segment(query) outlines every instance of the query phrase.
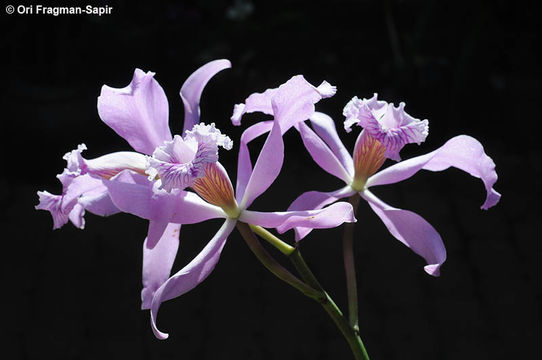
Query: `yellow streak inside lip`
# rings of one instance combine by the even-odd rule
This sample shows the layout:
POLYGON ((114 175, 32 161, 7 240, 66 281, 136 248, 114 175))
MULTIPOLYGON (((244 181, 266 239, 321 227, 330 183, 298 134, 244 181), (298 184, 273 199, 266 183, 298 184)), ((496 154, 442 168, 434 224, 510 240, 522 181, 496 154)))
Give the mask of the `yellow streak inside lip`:
POLYGON ((208 163, 205 167, 205 177, 196 179, 192 187, 203 199, 214 205, 221 207, 230 217, 234 218, 238 217, 240 212, 235 199, 232 185, 226 173, 216 163, 208 163))
POLYGON ((362 191, 368 178, 378 171, 386 159, 385 154, 386 148, 377 140, 366 132, 364 132, 356 145, 353 158, 355 171, 354 179, 352 184, 352 188, 357 191, 362 191))

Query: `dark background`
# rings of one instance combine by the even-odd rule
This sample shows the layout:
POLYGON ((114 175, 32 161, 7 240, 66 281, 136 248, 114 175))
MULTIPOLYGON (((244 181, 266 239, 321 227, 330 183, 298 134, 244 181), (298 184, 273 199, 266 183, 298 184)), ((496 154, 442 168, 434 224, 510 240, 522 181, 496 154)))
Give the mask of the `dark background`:
MULTIPOLYGON (((326 79, 340 89, 335 97, 323 101, 316 107, 334 117, 344 141, 351 150, 356 136, 342 131, 342 108, 352 96, 369 97, 374 91, 390 102, 406 101, 409 114, 430 120, 430 136, 422 146, 407 146, 402 152, 403 158, 427 153, 457 134, 469 134, 480 140, 497 165, 502 202, 487 212, 479 209, 485 195, 480 181, 454 168, 441 173, 422 172, 400 184, 373 189, 385 202, 420 213, 441 232, 449 254, 439 279, 423 273, 423 260, 393 238, 364 202, 360 206, 355 248, 359 281, 361 334, 373 359, 523 359, 540 346, 540 259, 542 247, 538 230, 541 175, 539 138, 540 56, 534 53, 540 42, 534 2, 335 1, 318 6, 314 2, 282 4, 205 0, 182 5, 171 1, 139 6, 128 1, 95 2, 114 6, 111 16, 69 16, 7 15, 2 4, 1 15, 3 169, 0 183, 2 244, 2 336, 9 359, 351 359, 347 344, 320 306, 276 279, 259 264, 236 231, 231 236, 215 272, 195 290, 162 306, 158 326, 171 334, 167 341, 156 340, 150 329, 148 312, 140 310, 141 245, 146 233, 146 221, 123 213, 105 219, 87 213, 85 231, 69 225, 53 232, 49 213, 34 210, 37 190, 62 191, 55 175, 65 167, 62 155, 84 141, 88 158, 131 147, 98 119, 95 101, 103 84, 120 87, 128 85, 135 67, 154 71, 169 100, 172 133, 182 130, 183 106, 177 93, 187 75, 211 59, 229 58, 234 67, 217 75, 204 90, 201 121, 212 122, 238 142, 241 131, 228 121, 234 104, 243 101, 250 93, 279 85, 300 72, 315 85, 326 79)), ((286 134, 286 162, 276 183, 250 208, 260 210, 284 210, 299 193, 308 190, 331 191, 341 183, 317 167, 304 150, 295 131, 286 134)), ((314 232, 303 243, 304 257, 342 309, 346 306, 340 240, 342 228, 314 232)), ((175 270, 187 263, 216 231, 220 222, 184 226, 175 270)), ((236 171, 236 148, 219 156, 233 179, 236 171)), ((247 116, 245 125, 263 117, 247 116)), ((264 142, 255 141, 254 152, 264 142)))

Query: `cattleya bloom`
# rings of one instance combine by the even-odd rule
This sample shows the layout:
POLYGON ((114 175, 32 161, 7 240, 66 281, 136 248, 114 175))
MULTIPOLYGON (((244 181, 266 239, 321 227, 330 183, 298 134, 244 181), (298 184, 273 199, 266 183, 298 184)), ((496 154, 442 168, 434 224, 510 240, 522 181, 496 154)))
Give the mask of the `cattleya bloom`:
MULTIPOLYGON (((50 210, 57 228, 71 219, 77 225, 85 209, 103 215, 123 211, 149 220, 149 230, 143 248, 143 275, 142 308, 151 310, 152 329, 158 338, 167 338, 167 334, 160 332, 155 323, 158 310, 162 302, 184 294, 204 280, 215 267, 228 236, 238 221, 270 228, 280 227, 285 230, 296 227, 311 228, 328 228, 355 221, 352 206, 344 202, 323 209, 265 213, 247 210, 254 200, 268 188, 279 174, 283 161, 282 124, 294 124, 308 119, 314 112, 314 104, 323 97, 319 91, 300 77, 281 86, 271 95, 273 121, 270 122, 270 132, 253 168, 246 143, 240 149, 236 192, 226 171, 218 161, 218 148, 232 149, 233 142, 213 125, 199 123, 199 99, 204 86, 211 77, 219 71, 230 66, 228 60, 217 60, 205 65, 190 76, 181 89, 181 97, 185 106, 184 138, 178 135, 172 137, 167 124, 168 105, 164 92, 151 74, 136 69, 132 82, 126 88, 116 89, 104 86, 98 101, 98 109, 101 119, 129 142, 136 152, 119 152, 88 160, 82 157, 83 145, 64 156, 68 162, 66 170, 59 177, 65 187, 62 196, 40 193, 40 203, 36 208, 50 210), (224 224, 196 257, 180 271, 170 277, 170 272, 178 249, 180 225, 197 223, 211 218, 225 218, 224 224), (74 186, 84 181, 82 186, 74 186)), ((244 138, 250 139, 254 134, 244 133, 244 138)))
MULTIPOLYGON (((103 85, 98 101, 98 111, 101 119, 130 144, 135 151, 116 152, 93 159, 84 159, 81 154, 87 147, 83 144, 64 156, 68 167, 58 176, 63 186, 62 195, 54 195, 47 192, 38 192, 40 202, 35 208, 50 211, 54 221, 54 228, 59 228, 69 220, 77 227, 83 228, 85 210, 104 217, 121 211, 112 200, 108 188, 109 182, 129 178, 134 181, 152 184, 147 178, 152 173, 158 180, 152 197, 168 191, 176 193, 182 192, 183 186, 192 184, 184 180, 188 176, 191 180, 204 176, 205 163, 218 161, 218 146, 232 148, 231 140, 224 136, 212 125, 199 124, 199 102, 204 86, 216 73, 231 66, 229 60, 216 60, 206 64, 193 73, 183 84, 180 93, 185 109, 184 127, 185 137, 176 136, 172 138, 168 123, 169 106, 164 91, 154 78, 154 73, 136 69, 129 86, 119 89, 103 85), (163 148, 172 148, 170 159, 162 157, 163 148), (185 150, 181 155, 176 152, 185 150)), ((150 221, 148 234, 143 247, 143 288, 142 292, 143 308, 149 307, 153 291, 168 278, 178 246, 180 224, 174 222, 150 221), (168 244, 166 252, 162 246, 155 246, 160 241, 168 244)), ((177 203, 177 209, 190 208, 195 199, 189 193, 177 203)), ((159 213, 165 210, 159 208, 152 211, 159 213)))
MULTIPOLYGON (((156 222, 186 224, 213 218, 224 218, 225 222, 215 235, 192 261, 168 279, 154 292, 150 306, 153 331, 158 338, 165 339, 168 335, 158 330, 156 326, 156 317, 161 303, 190 291, 209 275, 217 263, 228 236, 233 230, 237 221, 269 228, 276 228, 280 226, 283 231, 296 227, 311 228, 328 228, 355 221, 352 206, 344 201, 324 209, 280 212, 259 212, 247 210, 248 206, 272 184, 278 175, 282 166, 284 154, 281 124, 307 120, 314 112, 313 104, 321 98, 316 90, 302 78, 297 78, 281 86, 272 97, 272 113, 274 117, 270 131, 253 168, 247 148, 239 153, 239 159, 236 191, 235 192, 227 172, 219 162, 207 162, 204 168, 205 176, 194 179, 191 188, 196 192, 160 191, 158 184, 142 181, 134 172, 125 172, 107 184, 111 198, 121 210, 156 222), (183 208, 178 205, 184 201, 183 208)), ((163 158, 171 157, 175 150, 172 146, 161 149, 163 158)), ((168 241, 160 241, 156 246, 162 252, 167 252, 168 241)), ((253 135, 244 133, 244 138, 249 138, 253 135)))
MULTIPOLYGON (((344 108, 345 128, 348 132, 353 124, 365 128, 359 135, 352 155, 348 152, 338 136, 333 120, 325 114, 316 111, 309 119, 313 129, 303 122, 295 124, 307 149, 316 163, 326 171, 344 181, 345 186, 335 191, 329 192, 310 191, 302 194, 291 204, 288 210, 319 209, 340 199, 349 197, 357 193, 368 202, 373 211, 378 215, 393 236, 425 259, 427 264, 424 268, 427 273, 438 277, 440 267, 446 259, 446 251, 440 235, 429 223, 416 213, 392 207, 375 196, 369 189, 374 186, 396 183, 412 176, 420 170, 441 171, 453 166, 481 179, 485 185, 487 196, 481 209, 487 209, 495 205, 500 199, 500 194, 494 190, 493 186, 497 179, 494 162, 485 153, 481 144, 475 139, 466 135, 457 136, 449 140, 441 147, 427 154, 406 160, 400 161, 399 151, 408 143, 422 143, 428 135, 428 121, 414 118, 404 111, 404 102, 397 107, 382 101, 378 101, 376 93, 371 99, 363 99, 353 98, 344 108), (398 163, 378 172, 386 158, 398 161, 398 163)), ((297 242, 305 237, 312 229, 298 226, 295 230, 297 242)), ((260 122, 251 127, 262 126, 260 122)), ((278 232, 285 230, 278 226, 278 232)))

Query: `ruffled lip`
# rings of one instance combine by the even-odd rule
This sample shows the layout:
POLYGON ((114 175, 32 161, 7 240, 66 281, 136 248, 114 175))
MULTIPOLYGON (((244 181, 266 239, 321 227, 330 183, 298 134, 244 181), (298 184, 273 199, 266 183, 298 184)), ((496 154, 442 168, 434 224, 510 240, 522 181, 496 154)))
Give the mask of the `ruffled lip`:
POLYGON ((151 181, 155 180, 160 181, 160 188, 170 192, 174 189, 184 189, 193 185, 196 179, 202 178, 205 174, 205 166, 209 163, 216 163, 218 160, 218 146, 222 147, 228 150, 232 148, 233 144, 232 140, 227 136, 223 134, 216 128, 214 123, 208 125, 201 123, 195 125, 192 130, 186 131, 184 138, 178 135, 174 136, 173 140, 164 142, 162 146, 157 147, 153 153, 152 157, 147 157, 146 173, 151 181))
POLYGON ((400 161, 399 151, 408 143, 415 143, 419 144, 425 141, 429 131, 429 127, 428 120, 420 120, 411 116, 404 110, 405 105, 402 101, 397 107, 384 101, 378 101, 376 92, 373 97, 369 99, 360 99, 356 97, 352 98, 343 110, 343 114, 346 118, 344 125, 346 131, 350 133, 352 125, 357 125, 364 128, 370 135, 383 144, 386 148, 386 157, 396 161, 400 161))

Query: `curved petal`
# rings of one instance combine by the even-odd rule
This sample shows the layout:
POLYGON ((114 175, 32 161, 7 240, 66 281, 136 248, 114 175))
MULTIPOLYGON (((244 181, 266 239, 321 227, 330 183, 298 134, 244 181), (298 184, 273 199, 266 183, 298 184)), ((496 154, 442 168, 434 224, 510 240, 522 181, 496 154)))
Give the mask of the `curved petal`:
POLYGON ((175 190, 169 193, 164 190, 159 190, 156 185, 150 182, 143 176, 125 171, 105 183, 109 191, 110 196, 113 202, 120 210, 149 220, 153 220, 164 223, 191 224, 214 218, 224 218, 228 216, 218 207, 210 204, 201 199, 199 196, 191 192, 181 191, 175 190))
MULTIPOLYGON (((250 224, 258 225, 269 228, 276 228, 281 233, 293 228, 298 227, 315 229, 330 228, 338 226, 345 222, 356 222, 354 215, 352 205, 346 202, 338 202, 325 208, 317 210, 292 211, 282 212, 259 212, 246 210, 241 213, 239 220, 250 224)), ((296 237, 296 241, 301 240, 296 237)))
POLYGON ((157 220, 150 220, 148 230, 146 241, 146 248, 153 249, 159 241, 164 234, 169 223, 163 221, 157 220))
POLYGON ((54 225, 53 229, 59 228, 65 224, 70 220, 78 228, 83 229, 85 224, 84 218, 85 210, 89 210, 93 214, 104 216, 108 216, 116 213, 120 211, 112 202, 108 194, 108 190, 103 184, 102 180, 91 176, 87 174, 83 175, 70 175, 66 170, 57 177, 62 181, 64 186, 63 195, 53 195, 46 191, 38 192, 39 199, 40 203, 34 207, 40 210, 46 210, 50 212, 53 218, 54 225))
POLYGON ((151 305, 151 323, 152 329, 156 337, 160 339, 166 339, 168 334, 161 332, 156 325, 157 313, 162 302, 172 299, 186 293, 194 288, 205 279, 212 272, 218 261, 222 250, 229 235, 236 224, 236 220, 227 219, 220 229, 204 248, 192 261, 162 284, 155 293, 151 305))
POLYGON ((247 183, 252 173, 252 165, 249 150, 247 144, 254 139, 271 130, 274 121, 264 121, 252 125, 244 131, 241 137, 238 158, 237 180, 236 187, 236 200, 240 203, 243 197, 247 183))
MULTIPOLYGON (((69 220, 69 213, 62 212, 62 195, 58 195, 52 194, 46 191, 38 191, 37 194, 39 197, 39 203, 35 207, 36 210, 44 210, 49 211, 53 219, 53 229, 57 229, 61 227, 66 224, 69 220)), ((75 225, 80 228, 82 226, 75 225)))
POLYGON ((350 176, 353 177, 354 173, 353 161, 352 157, 342 142, 337 132, 333 119, 326 114, 316 111, 310 118, 311 125, 315 132, 324 140, 331 150, 337 157, 350 176))
POLYGON ((240 206, 242 210, 250 206, 250 204, 272 184, 280 172, 283 163, 284 153, 284 145, 281 133, 281 129, 276 120, 262 148, 252 172, 247 182, 240 206))
POLYGON ((348 172, 343 166, 337 157, 327 145, 309 126, 302 122, 298 124, 298 129, 305 147, 311 155, 314 161, 325 171, 339 178, 349 184, 352 180, 348 172))
MULTIPOLYGON (((108 190, 102 179, 94 177, 88 174, 85 174, 74 178, 68 186, 64 196, 62 205, 63 211, 70 211, 70 218, 76 214, 71 214, 71 209, 78 205, 96 215, 107 216, 120 212, 120 209, 117 208, 112 201, 109 196, 108 190)), ((83 227, 84 225, 84 221, 82 217, 84 215, 84 211, 78 212, 81 217, 79 221, 83 227)))
POLYGON ((422 169, 433 171, 442 171, 452 166, 460 169, 483 181, 487 194, 485 202, 480 208, 487 209, 497 204, 501 195, 492 188, 498 178, 495 168, 495 164, 491 158, 485 154, 483 147, 476 139, 466 135, 460 135, 449 140, 441 147, 428 154, 402 161, 379 172, 368 179, 366 186, 372 186, 396 183, 412 176, 418 171, 422 169))
MULTIPOLYGON (((141 292, 142 305, 142 309, 150 309, 153 296, 155 292, 169 277, 177 252, 179 245, 179 235, 181 224, 173 224, 171 223, 167 225, 155 246, 150 247, 148 236, 145 240, 143 247, 143 261, 142 276, 143 288, 141 292)), ((153 220, 149 224, 149 234, 153 225, 153 220)))
POLYGON ((310 84, 300 75, 293 77, 274 92, 271 98, 271 105, 273 110, 274 120, 274 125, 260 153, 251 176, 247 183, 246 189, 241 202, 241 208, 246 208, 262 193, 272 184, 278 175, 282 166, 284 154, 284 146, 282 138, 282 134, 291 127, 299 123, 308 119, 314 112, 314 104, 323 97, 319 90, 310 84))
POLYGON ((146 73, 136 68, 131 82, 126 88, 114 88, 104 85, 98 98, 98 111, 100 118, 120 136, 124 138, 136 151, 151 155, 154 149, 165 141, 171 140, 171 135, 168 125, 168 103, 164 91, 154 78, 154 73, 150 72, 146 73))
POLYGON ((241 120, 242 116, 246 113, 261 112, 265 114, 272 115, 273 111, 271 104, 271 98, 275 95, 279 88, 271 88, 262 93, 254 93, 249 96, 245 101, 245 103, 237 104, 234 106, 234 110, 231 119, 233 125, 237 126, 241 126, 241 120))
POLYGON ((359 194, 369 203, 372 209, 380 218, 393 236, 426 260, 427 264, 423 269, 429 274, 435 276, 440 276, 440 268, 446 259, 446 250, 439 234, 429 223, 416 213, 406 210, 397 209, 390 206, 379 199, 373 194, 367 190, 359 194))
MULTIPOLYGON (((301 195, 289 206, 288 211, 320 209, 329 204, 343 198, 349 197, 355 194, 355 191, 349 186, 348 186, 332 192, 324 192, 312 191, 306 192, 301 195)), ((296 239, 300 240, 307 236, 312 230, 312 228, 306 227, 298 227, 294 228, 296 239)), ((282 233, 282 228, 279 227, 278 231, 282 233)))
POLYGON ((185 113, 183 131, 190 130, 195 124, 199 123, 200 110, 199 105, 202 92, 209 80, 219 72, 223 70, 231 67, 230 61, 226 59, 222 59, 209 62, 199 68, 186 79, 180 91, 180 95, 184 105, 185 113))
POLYGON ((86 159, 80 158, 80 167, 83 173, 88 173, 107 179, 111 178, 123 170, 129 169, 145 176, 145 172, 147 160, 145 155, 135 152, 122 151, 124 152, 118 152, 107 154, 97 158, 91 159, 86 159))
POLYGON ((110 216, 121 211, 115 206, 110 197, 106 189, 94 189, 96 190, 85 192, 79 197, 78 202, 84 209, 96 215, 103 216, 110 216))

